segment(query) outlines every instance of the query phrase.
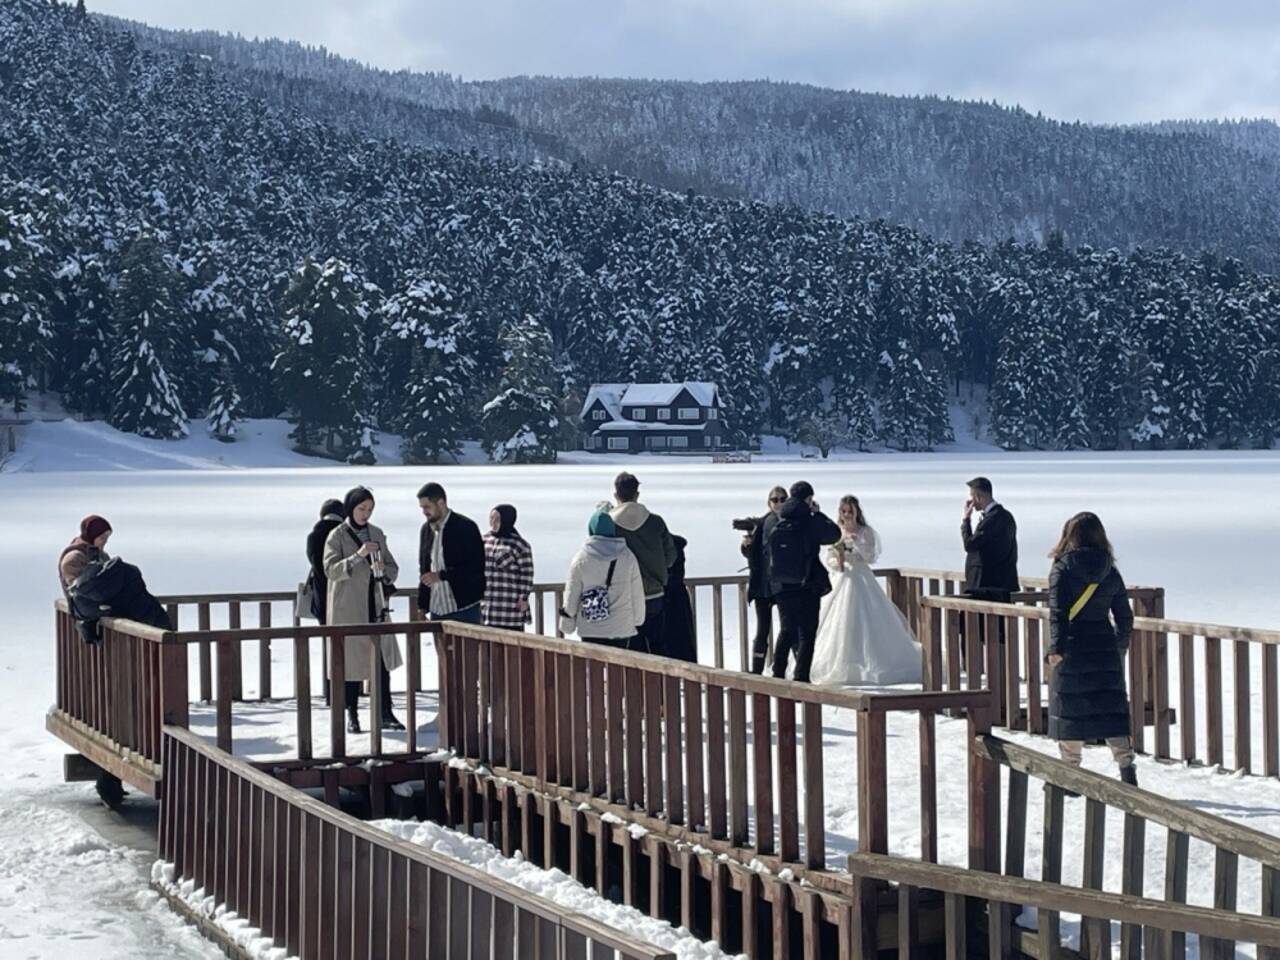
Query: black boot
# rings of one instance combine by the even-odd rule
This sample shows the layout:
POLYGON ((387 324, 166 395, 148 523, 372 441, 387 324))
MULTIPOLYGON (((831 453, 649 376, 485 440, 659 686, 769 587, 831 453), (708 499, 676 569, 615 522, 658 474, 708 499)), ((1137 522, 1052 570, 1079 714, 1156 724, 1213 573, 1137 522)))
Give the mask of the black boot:
POLYGON ((358 705, 354 703, 349 703, 347 707, 347 732, 355 734, 361 733, 362 731, 359 719, 358 709, 358 705))
POLYGON ((381 724, 383 730, 402 731, 406 728, 392 712, 392 698, 389 673, 384 666, 382 670, 381 724))
POLYGON ((1136 787, 1138 786, 1138 782, 1136 774, 1136 767, 1132 764, 1120 768, 1120 780, 1125 784, 1136 787))
POLYGON ((750 666, 750 673, 757 675, 763 675, 765 670, 766 662, 766 658, 765 654, 754 654, 750 666))

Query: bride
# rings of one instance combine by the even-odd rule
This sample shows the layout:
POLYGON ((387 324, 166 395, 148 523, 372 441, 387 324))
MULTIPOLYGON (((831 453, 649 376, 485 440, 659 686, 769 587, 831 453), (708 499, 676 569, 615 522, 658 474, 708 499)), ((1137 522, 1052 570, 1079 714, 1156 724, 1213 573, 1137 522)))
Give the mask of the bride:
POLYGON ((905 618, 878 584, 870 565, 880 557, 880 542, 875 530, 867 524, 857 498, 849 494, 840 500, 838 520, 843 538, 828 549, 827 564, 836 576, 833 591, 823 600, 810 675, 812 683, 827 685, 871 684, 882 685, 922 682, 922 648, 912 635, 905 618))

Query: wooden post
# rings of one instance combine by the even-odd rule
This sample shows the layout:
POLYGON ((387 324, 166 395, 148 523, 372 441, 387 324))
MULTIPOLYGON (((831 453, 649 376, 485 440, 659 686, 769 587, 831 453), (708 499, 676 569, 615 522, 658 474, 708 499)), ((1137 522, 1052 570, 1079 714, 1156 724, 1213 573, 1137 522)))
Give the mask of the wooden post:
MULTIPOLYGON (((885 713, 868 709, 858 711, 856 729, 858 785, 860 797, 858 811, 859 852, 888 853, 887 809, 888 805, 887 782, 887 729, 885 713)), ((878 923, 878 901, 879 883, 865 879, 854 886, 855 911, 859 915, 864 947, 871 950, 866 956, 874 957, 878 923)))
POLYGON ((970 711, 968 720, 970 748, 969 759, 969 869, 998 872, 1000 861, 1000 805, 999 792, 1000 776, 998 764, 979 754, 974 748, 980 738, 990 734, 991 718, 988 710, 977 708, 970 711))
POLYGON ((188 648, 186 644, 171 642, 163 642, 161 648, 161 670, 160 693, 162 705, 162 723, 186 728, 189 724, 188 648))
POLYGON ((345 637, 332 637, 328 645, 330 661, 329 666, 329 676, 331 681, 330 714, 330 723, 331 757, 336 760, 346 756, 346 745, 345 740, 346 728, 345 637))
MULTIPOLYGON (((264 637, 259 639, 259 675, 258 698, 265 701, 271 699, 272 689, 271 639, 264 637)), ((270 628, 272 621, 272 608, 270 602, 259 602, 258 622, 260 627, 266 629, 270 628)))

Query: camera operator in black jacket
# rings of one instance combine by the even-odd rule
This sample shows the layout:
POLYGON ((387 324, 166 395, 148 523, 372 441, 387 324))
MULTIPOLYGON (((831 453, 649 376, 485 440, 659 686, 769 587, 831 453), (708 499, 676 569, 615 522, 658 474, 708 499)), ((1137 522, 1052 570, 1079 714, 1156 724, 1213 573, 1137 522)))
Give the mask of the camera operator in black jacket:
POLYGON ((746 521, 735 521, 734 528, 745 531, 740 545, 741 553, 747 561, 749 577, 748 590, 748 600, 753 606, 756 624, 750 667, 752 673, 763 675, 772 625, 774 604, 768 581, 767 563, 763 551, 764 545, 763 526, 769 516, 781 509, 788 497, 787 490, 780 486, 774 486, 769 492, 767 499, 768 514, 746 521))

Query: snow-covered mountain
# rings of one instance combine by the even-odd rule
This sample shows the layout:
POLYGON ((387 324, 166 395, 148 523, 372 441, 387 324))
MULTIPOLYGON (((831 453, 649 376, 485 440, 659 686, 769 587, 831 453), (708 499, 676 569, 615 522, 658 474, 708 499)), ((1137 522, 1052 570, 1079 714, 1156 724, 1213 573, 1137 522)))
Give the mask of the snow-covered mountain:
POLYGON ((1010 106, 937 97, 904 97, 766 81, 698 83, 665 80, 523 77, 473 83, 447 74, 380 70, 297 42, 164 30, 112 20, 161 49, 196 53, 237 71, 258 96, 354 131, 440 147, 470 149, 519 160, 545 156, 615 170, 670 189, 792 205, 847 217, 881 218, 951 241, 1043 241, 1056 230, 1071 244, 1121 248, 1165 246, 1191 253, 1207 248, 1273 271, 1280 265, 1280 129, 1271 121, 1176 123, 1131 127, 1060 122, 1010 106))
POLYGON ((790 438, 923 449, 951 435, 947 393, 957 385, 986 392, 989 414, 984 433, 1006 447, 1271 445, 1280 416, 1280 284, 1235 260, 1156 249, 1125 252, 1068 247, 1057 234, 1038 245, 952 246, 908 228, 772 205, 681 194, 584 166, 505 159, 368 137, 309 115, 328 87, 299 77, 293 106, 270 102, 244 72, 198 56, 153 48, 65 5, 37 0, 0 0, 0 338, 0 403, 36 387, 57 391, 70 411, 99 416, 144 436, 180 436, 199 417, 227 437, 240 417, 293 416, 300 446, 368 460, 378 430, 400 435, 408 460, 449 459, 464 437, 479 437, 495 458, 546 459, 574 433, 565 420, 590 382, 704 380, 720 383, 729 422, 745 440, 768 430, 790 438))

